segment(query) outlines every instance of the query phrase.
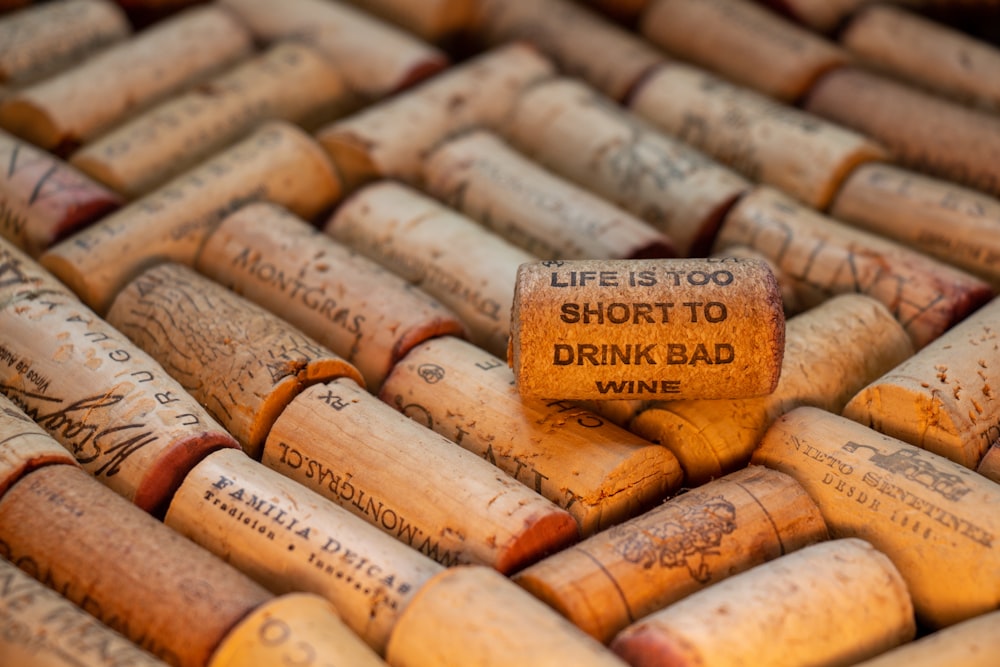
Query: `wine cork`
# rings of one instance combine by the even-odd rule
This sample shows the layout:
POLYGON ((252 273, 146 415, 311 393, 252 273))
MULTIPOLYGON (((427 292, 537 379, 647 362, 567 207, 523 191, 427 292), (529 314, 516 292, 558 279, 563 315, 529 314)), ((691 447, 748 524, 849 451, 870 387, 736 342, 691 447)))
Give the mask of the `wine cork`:
POLYGON ((568 513, 483 460, 392 409, 345 378, 314 386, 299 395, 277 420, 265 446, 262 463, 298 481, 445 566, 468 563, 488 565, 504 573, 515 571, 578 539, 577 525, 568 513))
POLYGON ((0 126, 45 149, 67 151, 92 139, 132 114, 209 75, 247 55, 252 47, 250 33, 227 12, 214 6, 189 9, 91 57, 62 73, 15 92, 0 102, 0 126))
POLYGON ((998 608, 1000 589, 995 585, 1000 575, 1000 559, 995 541, 999 528, 996 513, 988 510, 1000 500, 1000 487, 972 471, 939 456, 878 433, 862 425, 822 410, 804 407, 796 409, 777 420, 754 453, 753 461, 795 476, 818 504, 831 532, 835 537, 858 537, 869 541, 895 563, 911 592, 918 621, 930 628, 940 628, 998 608))
POLYGON ((431 43, 447 43, 463 37, 472 21, 476 0, 425 0, 418 5, 406 0, 350 0, 351 3, 431 43))
POLYGON ((361 374, 348 363, 284 321, 182 265, 169 263, 156 266, 139 275, 119 293, 108 312, 107 321, 153 357, 236 438, 251 457, 258 458, 271 426, 288 404, 308 385, 344 376, 363 384, 361 374))
POLYGON ((728 245, 712 256, 719 257, 733 257, 743 259, 751 259, 764 262, 772 272, 778 284, 784 310, 786 317, 800 313, 807 309, 800 304, 795 292, 795 288, 785 276, 783 272, 766 256, 758 251, 742 245, 728 245))
POLYGON ((440 145, 425 161, 423 171, 424 190, 536 256, 545 259, 574 259, 672 257, 677 254, 670 239, 650 225, 584 189, 550 172, 516 151, 495 134, 485 131, 470 131, 440 145))
POLYGON ((197 270, 274 313, 357 367, 370 391, 376 391, 397 362, 415 345, 438 335, 465 335, 464 325, 449 309, 399 276, 341 244, 280 207, 266 203, 249 204, 224 219, 203 245, 195 263, 197 270))
POLYGON ((496 127, 507 115, 523 89, 532 82, 553 75, 553 64, 524 44, 513 44, 480 54, 405 92, 374 104, 345 118, 327 125, 317 133, 317 138, 331 156, 349 190, 380 177, 389 177, 412 183, 418 183, 422 163, 427 153, 444 138, 472 127, 496 127))
POLYGON ((509 360, 521 395, 530 398, 567 399, 648 398, 738 398, 768 394, 777 386, 785 339, 785 322, 776 281, 764 263, 733 258, 700 259, 543 261, 522 265, 518 271, 512 318, 509 360))
POLYGON ((331 206, 340 195, 340 185, 335 172, 320 147, 305 133, 284 121, 269 121, 244 140, 209 159, 151 193, 49 249, 41 258, 41 262, 74 290, 89 306, 104 313, 117 292, 145 266, 165 259, 190 264, 204 239, 225 216, 246 203, 265 200, 284 206, 301 217, 310 219, 331 206))
POLYGON ((994 611, 925 636, 859 664, 855 667, 936 667, 940 665, 961 665, 965 667, 991 667, 1000 648, 1000 612, 994 611))
POLYGON ((270 597, 268 592, 229 566, 126 501, 76 467, 56 465, 36 470, 14 485, 0 501, 0 555, 68 598, 105 624, 168 663, 183 667, 205 665, 212 651, 235 623, 270 597))
POLYGON ((395 667, 456 667, 474 664, 483 667, 500 667, 513 664, 565 664, 583 667, 625 667, 623 663, 599 643, 581 632, 565 619, 497 573, 482 567, 466 566, 451 568, 437 576, 422 589, 399 622, 387 649, 387 661, 395 667))
POLYGON ((730 84, 718 77, 690 66, 678 63, 662 67, 645 79, 629 101, 630 108, 671 135, 703 151, 754 181, 771 185, 815 208, 825 209, 848 174, 860 164, 886 157, 884 150, 867 138, 750 90, 730 84))
POLYGON ((301 40, 321 51, 337 67, 351 91, 370 101, 381 98, 412 85, 440 71, 449 64, 449 59, 442 51, 410 35, 343 3, 320 0, 285 0, 279 4, 268 0, 219 0, 220 5, 230 10, 249 26, 258 39, 267 43, 285 39, 301 40))
POLYGON ((320 595, 333 602, 343 622, 373 649, 381 653, 396 621, 422 583, 441 570, 441 566, 298 483, 275 472, 235 450, 222 450, 209 455, 188 475, 174 497, 164 520, 167 525, 219 556, 276 594, 304 591, 320 595))
POLYGON ((864 540, 840 539, 807 547, 737 575, 690 596, 642 620, 621 632, 610 646, 633 667, 661 664, 734 666, 744 664, 749 654, 756 663, 776 666, 853 664, 912 639, 915 633, 912 605, 903 578, 890 560, 864 540))
POLYGON ((891 241, 840 223, 798 203, 772 188, 761 186, 741 200, 730 212, 716 240, 716 249, 720 251, 731 245, 747 245, 771 259, 795 291, 802 306, 811 307, 836 294, 856 292, 869 295, 886 305, 907 331, 917 349, 922 348, 991 297, 993 291, 985 281, 891 241))
POLYGON ((738 84, 747 86, 776 99, 791 103, 801 98, 822 74, 847 63, 847 54, 835 44, 750 0, 654 0, 640 18, 639 29, 642 35, 671 54, 717 73, 738 84))
POLYGON ((535 261, 536 257, 512 245, 471 220, 413 189, 391 181, 382 181, 365 187, 346 200, 325 225, 324 231, 338 241, 367 256, 426 292, 456 313, 466 326, 471 341, 498 356, 506 353, 511 325, 511 308, 517 267, 523 263, 535 261))
POLYGON ((56 157, 0 130, 0 163, 7 166, 0 173, 0 235, 35 258, 56 242, 118 208, 123 203, 120 197, 56 157))
POLYGON ((207 664, 207 667, 258 667, 262 665, 348 665, 360 667, 375 667, 387 664, 344 625, 330 602, 318 596, 305 593, 291 593, 264 604, 240 622, 222 642, 207 664))
POLYGON ((585 4, 592 6, 603 14, 616 21, 626 24, 631 24, 646 8, 652 0, 584 0, 585 4))
POLYGON ((502 360, 455 337, 441 337, 418 346, 398 363, 379 394, 383 401, 498 467, 570 513, 578 523, 584 537, 636 515, 678 489, 682 474, 675 457, 664 448, 653 445, 568 402, 522 399, 517 393, 511 371, 502 360))
POLYGON ((630 624, 682 598, 737 573, 827 537, 826 527, 817 507, 797 482, 783 474, 756 466, 742 470, 682 494, 637 517, 620 524, 534 564, 514 576, 514 581, 571 620, 575 625, 604 644, 630 624))
POLYGON ((830 216, 879 235, 891 238, 989 281, 994 288, 1000 287, 1000 242, 995 233, 1000 221, 1000 202, 996 198, 951 182, 933 178, 888 164, 871 163, 860 166, 844 181, 830 208, 830 216))
POLYGON ((72 455, 12 402, 0 393, 0 497, 16 481, 36 468, 52 464, 77 464, 72 455))
POLYGON ((559 78, 532 87, 522 95, 503 131, 505 137, 519 150, 545 167, 606 199, 651 224, 671 238, 680 256, 699 256, 709 247, 725 212, 750 186, 746 180, 727 168, 713 162, 700 152, 654 129, 585 84, 569 78, 559 78))
POLYGON ((882 304, 864 295, 839 295, 787 321, 785 350, 780 379, 774 393, 764 397, 735 400, 696 400, 661 402, 640 413, 628 427, 644 438, 664 445, 678 456, 688 485, 698 485, 746 465, 755 447, 771 423, 782 414, 800 405, 811 405, 839 413, 851 398, 865 386, 907 359, 913 352, 912 344, 903 329, 882 304))
POLYGON ((895 162, 903 166, 1000 196, 1000 119, 993 114, 972 109, 878 74, 861 69, 846 67, 830 73, 818 81, 804 102, 806 110, 874 138, 888 149, 895 162))
POLYGON ((797 22, 815 31, 826 34, 832 34, 857 11, 876 0, 772 0, 767 4, 774 6, 797 22))
POLYGON ((30 665, 34 667, 167 667, 165 663, 139 648, 132 642, 106 626, 59 594, 33 579, 4 559, 0 559, 0 655, 8 665, 30 665))
POLYGON ((1000 445, 997 445, 999 441, 995 441, 988 449, 977 467, 977 472, 985 477, 994 481, 1000 483, 1000 445))
POLYGON ((349 95, 337 70, 316 51, 303 44, 281 43, 225 73, 185 93, 177 95, 118 127, 75 152, 70 160, 77 168, 129 198, 136 198, 184 172, 245 136, 266 120, 277 119, 311 128, 347 111, 349 95))

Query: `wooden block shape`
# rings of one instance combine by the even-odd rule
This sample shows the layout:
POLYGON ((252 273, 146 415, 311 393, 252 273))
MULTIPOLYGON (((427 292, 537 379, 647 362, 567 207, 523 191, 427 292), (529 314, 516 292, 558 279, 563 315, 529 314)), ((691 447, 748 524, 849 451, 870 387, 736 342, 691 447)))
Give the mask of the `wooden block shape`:
POLYGON ((991 667, 1000 648, 1000 612, 994 611, 929 634, 861 663, 855 667, 935 667, 941 665, 962 665, 966 667, 991 667))

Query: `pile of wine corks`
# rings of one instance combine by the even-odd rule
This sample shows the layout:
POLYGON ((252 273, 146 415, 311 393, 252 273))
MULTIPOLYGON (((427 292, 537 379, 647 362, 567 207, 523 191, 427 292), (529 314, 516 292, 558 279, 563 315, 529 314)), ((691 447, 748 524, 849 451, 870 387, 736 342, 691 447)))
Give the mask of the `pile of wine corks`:
POLYGON ((0 0, 0 665, 60 666, 453 665, 993 665, 1000 642, 1000 195, 1000 34, 1000 4, 992 0, 781 0, 211 0, 0 0))

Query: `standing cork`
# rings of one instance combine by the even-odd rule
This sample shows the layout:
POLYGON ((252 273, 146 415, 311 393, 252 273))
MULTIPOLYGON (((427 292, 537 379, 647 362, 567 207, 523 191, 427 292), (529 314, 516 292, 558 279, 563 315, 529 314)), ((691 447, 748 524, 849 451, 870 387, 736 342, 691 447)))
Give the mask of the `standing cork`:
POLYGON ((380 398, 407 415, 495 465, 566 510, 577 520, 584 537, 627 519, 658 502, 677 489, 683 475, 673 454, 617 427, 567 401, 543 401, 522 399, 517 393, 511 371, 502 360, 455 337, 441 337, 418 346, 399 362, 381 389, 380 398))
POLYGON ((1000 648, 1000 611, 995 611, 932 633, 855 666, 860 667, 938 667, 942 665, 961 665, 965 667, 993 667, 1000 648))
POLYGON ((858 537, 869 541, 896 564, 911 593, 918 620, 930 628, 939 628, 997 609, 1000 599, 1000 552, 995 541, 1000 533, 1000 518, 994 510, 1000 500, 1000 486, 947 459, 881 434, 855 422, 819 409, 800 407, 776 421, 754 453, 753 461, 795 476, 817 503, 834 537, 858 537))
POLYGON ((477 0, 424 0, 417 5, 409 0, 348 0, 353 4, 416 35, 422 39, 434 43, 449 43, 454 40, 461 39, 471 23, 477 0))
POLYGON ((776 281, 764 262, 731 258, 659 260, 592 260, 537 262, 520 266, 515 287, 509 358, 521 395, 529 398, 570 399, 649 398, 651 393, 670 401, 691 398, 738 398, 768 394, 777 386, 785 340, 785 322, 776 281))
POLYGON ((799 484, 786 475, 760 467, 750 467, 691 490, 651 510, 536 563, 514 576, 514 581, 571 620, 577 627, 605 644, 628 625, 692 593, 759 564, 827 538, 827 530, 818 509, 799 484))
POLYGON ((52 464, 77 464, 71 454, 5 396, 0 393, 0 496, 19 479, 36 468, 52 464))
POLYGON ((438 335, 465 335, 465 327, 449 309, 396 274, 346 247, 280 207, 265 202, 245 206, 223 220, 205 242, 196 260, 197 270, 278 315, 355 366, 370 390, 376 391, 395 364, 415 345, 438 335))
POLYGON ((203 240, 225 216, 246 203, 263 200, 282 205, 303 218, 310 219, 331 206, 340 195, 340 185, 336 173, 321 149, 308 135, 284 121, 270 121, 248 138, 174 179, 160 188, 53 247, 41 257, 42 263, 75 291, 89 306, 102 313, 106 311, 117 292, 143 268, 156 261, 166 259, 191 265, 203 240))
POLYGON ((810 546, 744 572, 692 595, 632 625, 617 636, 610 646, 634 667, 658 665, 735 667, 746 664, 746 656, 753 656, 753 663, 778 667, 805 665, 847 665, 868 658, 914 638, 913 607, 903 579, 891 560, 861 539, 843 539, 810 546))
POLYGON ((83 471, 71 466, 47 466, 23 478, 0 499, 0 554, 151 653, 176 667, 201 667, 232 626, 271 596, 268 592, 243 575, 106 488, 83 471))
POLYGON ((470 340, 498 356, 506 354, 511 324, 511 307, 517 270, 522 263, 536 261, 536 257, 510 244, 473 221, 413 189, 391 181, 383 181, 366 187, 350 196, 326 223, 325 232, 338 241, 367 256, 423 290, 455 312, 468 328, 470 340))
POLYGON ((82 63, 48 79, 7 96, 0 105, 0 126, 43 148, 66 151, 92 139, 132 114, 209 75, 248 54, 252 48, 250 33, 227 12, 213 5, 187 10, 87 59, 82 63))
POLYGON ((566 512, 480 458, 390 408, 346 378, 321 385, 314 385, 298 396, 275 423, 264 449, 262 463, 311 488, 415 549, 446 566, 467 563, 485 564, 507 574, 577 540, 577 522, 566 512))
POLYGON ((707 158, 704 154, 656 130, 593 89, 568 77, 531 86, 521 97, 503 131, 505 137, 519 150, 545 167, 608 200, 651 224, 671 238, 680 256, 701 256, 709 247, 725 212, 750 186, 741 176, 707 158))
POLYGON ((838 296, 788 320, 781 377, 774 392, 765 397, 735 400, 692 400, 655 403, 631 422, 630 429, 645 438, 668 447, 679 458, 688 485, 698 485, 746 465, 756 445, 775 418, 799 405, 810 405, 837 412, 864 386, 907 359, 913 352, 912 344, 902 327, 880 303, 866 296, 852 294, 838 296))
POLYGON ((745 245, 759 251, 772 261, 795 291, 801 304, 806 307, 815 305, 835 294, 856 292, 870 295, 885 304, 905 328, 918 349, 926 345, 991 297, 993 292, 987 283, 966 273, 891 241, 837 222, 766 186, 761 186, 740 201, 729 214, 716 240, 718 252, 731 245, 745 245))
POLYGON ((863 136, 750 90, 733 85, 720 78, 690 66, 678 63, 664 66, 645 79, 631 98, 629 105, 635 112, 673 136, 700 149, 754 181, 771 185, 815 208, 825 209, 845 178, 858 164, 886 157, 883 149, 863 136))

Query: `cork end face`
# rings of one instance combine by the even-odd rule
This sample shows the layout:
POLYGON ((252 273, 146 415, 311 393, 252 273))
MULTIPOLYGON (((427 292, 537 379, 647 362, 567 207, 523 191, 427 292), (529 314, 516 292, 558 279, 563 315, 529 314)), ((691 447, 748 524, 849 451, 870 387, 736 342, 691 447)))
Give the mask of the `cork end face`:
POLYGON ((230 434, 222 432, 212 432, 188 438, 174 444, 163 452, 156 461, 151 464, 146 474, 140 482, 132 500, 135 505, 156 517, 163 517, 174 494, 192 468, 212 452, 224 448, 239 449, 239 444, 230 434))
POLYGON ((67 154, 70 149, 70 144, 78 145, 79 141, 73 141, 61 132, 55 121, 45 109, 35 103, 26 95, 15 95, 0 103, 0 126, 7 131, 30 142, 36 146, 47 150, 67 154))
POLYGON ((703 663, 684 648, 683 641, 661 631, 642 626, 638 626, 621 632, 611 643, 609 648, 632 667, 701 667, 703 663))
POLYGON ((69 159, 70 164, 91 178, 121 195, 133 198, 143 194, 140 190, 130 189, 127 179, 115 171, 112 165, 102 160, 99 156, 91 154, 85 148, 78 152, 69 159))
POLYGON ((347 191, 356 190, 365 184, 376 180, 380 175, 372 155, 378 148, 377 144, 335 122, 321 129, 316 135, 317 140, 331 160, 347 191))
POLYGON ((529 565, 578 541, 580 537, 579 527, 571 515, 563 510, 556 509, 548 512, 539 512, 525 520, 523 529, 506 545, 499 550, 493 567, 502 574, 509 575, 529 565))
POLYGON ((437 53, 433 55, 429 55, 407 69, 402 75, 390 93, 394 93, 402 91, 415 85, 425 80, 446 69, 450 64, 450 60, 444 53, 437 53))

